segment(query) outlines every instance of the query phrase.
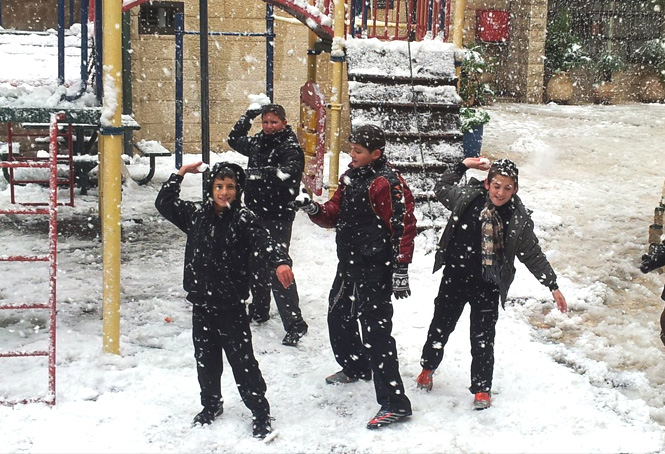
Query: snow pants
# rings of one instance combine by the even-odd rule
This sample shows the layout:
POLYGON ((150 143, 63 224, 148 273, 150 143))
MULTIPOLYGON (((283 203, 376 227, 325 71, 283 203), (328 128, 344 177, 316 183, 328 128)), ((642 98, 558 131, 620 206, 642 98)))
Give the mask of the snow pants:
POLYGON ((328 324, 331 346, 337 362, 348 377, 367 379, 373 377, 377 401, 382 409, 411 414, 411 403, 405 394, 402 380, 400 374, 395 339, 391 336, 393 309, 391 301, 392 285, 390 280, 383 282, 354 282, 344 279, 338 273, 330 292, 329 301, 328 324))
POLYGON ((235 379, 239 393, 245 405, 257 417, 268 416, 270 412, 269 404, 265 397, 266 385, 254 355, 248 314, 240 303, 237 309, 221 312, 207 309, 195 303, 193 314, 193 327, 192 331, 198 379, 201 391, 201 403, 203 407, 213 407, 223 400, 221 390, 221 378, 223 370, 223 361, 222 352, 225 353, 235 379))
POLYGON ((422 352, 420 365, 425 369, 432 370, 437 369, 443 359, 445 346, 448 341, 450 335, 454 330, 466 304, 470 304, 470 339, 472 360, 471 367, 471 385, 469 389, 473 393, 491 391, 494 365, 494 353, 495 329, 498 318, 498 311, 500 295, 498 287, 477 279, 471 280, 449 275, 444 268, 444 272, 438 294, 434 302, 434 314, 422 352))
MULTIPOLYGON (((271 290, 285 330, 287 331, 296 324, 304 323, 299 306, 299 298, 295 280, 286 290, 279 281, 274 270, 266 265, 263 261, 250 258, 250 264, 251 276, 250 280, 252 296, 252 300, 249 306, 250 316, 255 319, 268 319, 270 310, 271 290)), ((274 240, 282 245, 288 253, 290 245, 292 230, 292 221, 268 220, 260 220, 260 224, 268 230, 274 240)))

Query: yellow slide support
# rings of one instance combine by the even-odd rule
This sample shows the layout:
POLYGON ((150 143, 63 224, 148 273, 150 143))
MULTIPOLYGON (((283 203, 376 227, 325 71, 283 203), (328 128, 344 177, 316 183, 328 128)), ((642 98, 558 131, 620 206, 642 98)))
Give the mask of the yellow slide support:
POLYGON ((101 118, 100 169, 100 176, 99 180, 101 203, 103 273, 103 350, 108 353, 119 354, 120 321, 121 206, 121 185, 123 137, 121 123, 122 101, 122 32, 122 2, 115 0, 103 0, 103 81, 104 89, 103 112, 112 112, 112 115, 103 113, 101 118))

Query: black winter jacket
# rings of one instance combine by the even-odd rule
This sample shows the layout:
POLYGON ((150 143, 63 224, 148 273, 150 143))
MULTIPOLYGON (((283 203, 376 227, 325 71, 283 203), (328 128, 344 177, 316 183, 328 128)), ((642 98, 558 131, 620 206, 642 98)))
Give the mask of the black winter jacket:
MULTIPOLYGON (((198 203, 183 200, 179 198, 180 188, 183 177, 177 174, 172 174, 162 187, 155 202, 156 207, 163 216, 187 234, 185 253, 183 287, 188 293, 188 299, 196 304, 205 301, 236 306, 249 297, 248 259, 251 254, 255 253, 275 268, 279 265, 292 263, 284 249, 272 240, 267 230, 259 225, 256 216, 247 208, 235 203, 220 215, 216 214, 210 200, 198 203)), ((232 309, 232 307, 220 307, 217 309, 232 309)))
POLYGON ((293 220, 296 212, 287 205, 297 197, 304 167, 304 153, 293 130, 287 125, 283 130, 271 135, 266 135, 262 131, 251 137, 247 136, 253 121, 246 115, 242 115, 230 133, 228 139, 228 144, 235 150, 248 157, 247 180, 244 202, 260 219, 293 220))
MULTIPOLYGON (((513 195, 514 212, 508 224, 508 229, 505 233, 504 254, 504 262, 501 272, 501 281, 499 287, 502 302, 506 301, 508 290, 514 279, 515 272, 514 261, 516 256, 541 283, 553 291, 558 288, 555 273, 541 249, 534 231, 534 225, 529 213, 517 195, 513 195)), ((445 207, 451 211, 450 217, 439 242, 435 259, 434 272, 440 269, 445 263, 446 256, 445 252, 450 239, 457 229, 461 215, 471 202, 478 197, 487 197, 487 192, 483 183, 472 178, 466 186, 457 185, 467 169, 463 164, 455 168, 448 168, 437 182, 435 190, 437 198, 445 207)))

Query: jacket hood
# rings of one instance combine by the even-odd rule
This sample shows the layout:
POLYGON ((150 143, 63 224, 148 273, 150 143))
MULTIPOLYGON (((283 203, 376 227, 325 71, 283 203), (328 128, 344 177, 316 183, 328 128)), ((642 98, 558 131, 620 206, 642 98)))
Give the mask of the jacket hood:
POLYGON ((212 184, 214 180, 218 175, 228 173, 229 171, 235 175, 237 186, 236 198, 232 204, 232 207, 236 208, 241 206, 241 200, 246 180, 245 172, 240 166, 234 163, 226 162, 219 162, 213 165, 206 183, 206 189, 208 196, 208 201, 212 203, 212 184))

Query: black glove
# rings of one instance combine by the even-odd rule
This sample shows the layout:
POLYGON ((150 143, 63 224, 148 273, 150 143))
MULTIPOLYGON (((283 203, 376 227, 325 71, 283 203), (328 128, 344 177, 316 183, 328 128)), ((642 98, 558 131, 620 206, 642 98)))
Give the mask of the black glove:
POLYGON ((256 109, 248 109, 244 115, 250 119, 253 119, 257 117, 262 114, 262 109, 260 108, 256 109))
POLYGON ((288 206, 294 209, 302 211, 309 215, 313 215, 317 214, 319 210, 319 206, 311 200, 307 191, 303 188, 300 195, 293 201, 288 203, 288 206))
POLYGON ((659 244, 654 247, 648 254, 643 254, 640 269, 643 273, 647 273, 651 271, 661 267, 665 265, 665 244, 659 244))
POLYGON ((408 264, 398 264, 394 267, 392 277, 392 287, 393 293, 396 299, 400 299, 409 297, 411 295, 411 291, 409 286, 408 269, 408 264))

